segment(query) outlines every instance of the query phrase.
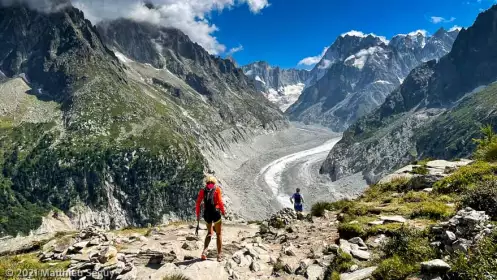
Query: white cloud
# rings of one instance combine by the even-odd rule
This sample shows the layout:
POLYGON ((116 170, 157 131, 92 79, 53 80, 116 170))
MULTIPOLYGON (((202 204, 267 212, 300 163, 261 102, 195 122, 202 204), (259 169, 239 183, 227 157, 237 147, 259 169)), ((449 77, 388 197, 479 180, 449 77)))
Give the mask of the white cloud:
POLYGON ((454 17, 449 18, 451 19, 447 19, 443 17, 436 16, 432 16, 430 19, 431 22, 435 24, 442 23, 449 23, 455 21, 456 18, 454 17))
POLYGON ((213 54, 218 54, 226 52, 226 47, 218 41, 214 34, 219 30, 218 27, 210 22, 209 15, 213 12, 231 8, 237 5, 246 4, 253 13, 258 13, 263 9, 270 5, 268 0, 148 0, 155 8, 149 9, 142 0, 115 0, 111 1, 93 0, 73 0, 73 5, 78 8, 84 11, 87 18, 95 24, 102 20, 109 20, 122 17, 127 18, 131 18, 138 21, 145 21, 164 26, 178 28, 190 37, 192 41, 196 42, 202 46, 209 52, 213 54))
POLYGON ((309 57, 305 58, 300 61, 299 61, 298 65, 302 65, 311 66, 317 64, 323 57, 326 53, 329 47, 325 47, 320 55, 309 57))
POLYGON ((238 45, 240 46, 232 48, 225 54, 228 56, 230 56, 234 54, 243 50, 244 50, 244 47, 242 45, 238 45))
POLYGON ((268 0, 244 0, 242 1, 246 1, 251 11, 252 12, 256 14, 260 12, 261 10, 270 6, 268 0))

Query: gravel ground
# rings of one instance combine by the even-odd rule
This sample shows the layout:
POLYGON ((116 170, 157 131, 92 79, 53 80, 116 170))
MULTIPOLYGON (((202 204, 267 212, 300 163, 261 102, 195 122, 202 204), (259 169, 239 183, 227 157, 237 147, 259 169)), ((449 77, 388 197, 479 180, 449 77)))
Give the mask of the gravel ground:
POLYGON ((258 136, 250 143, 239 143, 232 145, 230 151, 223 153, 223 157, 209 160, 212 169, 220 179, 224 190, 230 201, 229 205, 232 210, 247 219, 261 219, 266 218, 271 214, 289 205, 289 198, 296 188, 300 187, 306 200, 307 211, 313 203, 321 200, 332 201, 342 198, 355 196, 361 192, 366 185, 359 174, 332 183, 328 176, 319 174, 319 169, 334 144, 339 141, 341 135, 322 127, 314 126, 306 126, 293 122, 290 128, 276 133, 258 136))

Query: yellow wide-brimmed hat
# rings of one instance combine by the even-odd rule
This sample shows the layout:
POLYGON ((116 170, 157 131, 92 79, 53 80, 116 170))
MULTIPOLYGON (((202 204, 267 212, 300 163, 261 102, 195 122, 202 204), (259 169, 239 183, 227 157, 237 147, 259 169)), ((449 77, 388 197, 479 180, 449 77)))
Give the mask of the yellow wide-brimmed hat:
POLYGON ((217 183, 217 179, 213 176, 207 176, 206 179, 206 183, 211 183, 215 184, 217 183))

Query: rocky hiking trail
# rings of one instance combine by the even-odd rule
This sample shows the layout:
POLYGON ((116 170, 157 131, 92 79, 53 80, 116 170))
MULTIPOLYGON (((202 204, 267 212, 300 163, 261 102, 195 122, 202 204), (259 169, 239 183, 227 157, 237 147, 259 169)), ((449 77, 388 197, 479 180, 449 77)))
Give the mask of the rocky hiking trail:
POLYGON ((115 231, 105 231, 92 227, 76 232, 59 233, 49 237, 5 238, 0 241, 0 274, 5 275, 6 269, 63 269, 70 278, 22 278, 10 277, 5 279, 68 279, 89 280, 126 279, 196 280, 233 279, 291 279, 338 280, 389 279, 432 280, 444 278, 457 268, 453 267, 455 254, 468 254, 476 249, 478 244, 493 235, 495 226, 487 213, 467 207, 458 208, 447 195, 438 195, 445 181, 453 182, 462 173, 481 166, 465 159, 457 162, 437 161, 423 162, 403 168, 384 178, 381 183, 370 187, 363 195, 355 200, 345 200, 332 203, 319 203, 314 205, 310 213, 301 214, 286 208, 274 214, 267 220, 250 222, 240 221, 226 221, 223 225, 223 261, 218 262, 214 236, 211 242, 207 260, 201 261, 200 257, 207 228, 202 225, 198 236, 194 235, 196 224, 187 222, 178 222, 146 229, 127 229, 115 231))

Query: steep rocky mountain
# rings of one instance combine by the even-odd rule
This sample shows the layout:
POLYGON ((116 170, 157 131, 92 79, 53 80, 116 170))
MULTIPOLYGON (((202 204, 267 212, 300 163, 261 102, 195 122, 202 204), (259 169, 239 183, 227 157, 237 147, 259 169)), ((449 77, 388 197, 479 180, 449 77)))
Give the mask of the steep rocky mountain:
POLYGON ((114 31, 126 32, 127 41, 111 33, 113 29, 103 29, 106 41, 113 48, 118 47, 122 53, 115 53, 107 47, 97 29, 85 19, 82 12, 70 6, 65 6, 52 13, 41 12, 20 4, 0 8, 0 70, 5 76, 0 84, 0 159, 0 234, 23 232, 36 228, 41 224, 41 217, 51 210, 66 212, 75 226, 79 228, 94 224, 106 228, 154 224, 170 217, 186 218, 192 215, 194 199, 208 165, 204 155, 209 151, 221 150, 234 141, 239 141, 261 131, 285 126, 285 120, 278 110, 256 91, 241 70, 235 68, 231 62, 213 57, 179 31, 172 29, 163 29, 126 21, 117 21, 114 31), (140 62, 121 63, 128 58, 124 54, 140 62))
POLYGON ((270 101, 274 103, 283 111, 284 111, 296 101, 302 92, 306 81, 310 77, 310 72, 306 70, 288 69, 282 69, 278 67, 272 67, 267 62, 259 61, 242 67, 245 74, 247 76, 255 83, 256 88, 266 96, 270 101))
POLYGON ((287 112, 293 120, 302 121, 306 123, 319 123, 338 131, 343 131, 357 119, 369 113, 383 103, 387 95, 399 86, 412 69, 424 62, 439 58, 449 52, 459 30, 446 31, 442 28, 429 38, 423 30, 404 35, 394 36, 389 42, 384 38, 370 34, 366 35, 359 32, 351 32, 341 35, 328 50, 323 58, 311 72, 311 76, 307 81, 305 90, 297 102, 292 105, 287 112))
POLYGON ((360 119, 345 132, 342 141, 335 146, 320 171, 330 174, 333 179, 338 179, 361 171, 370 182, 374 182, 387 172, 413 160, 429 157, 451 158, 468 156, 474 147, 473 138, 479 135, 479 127, 486 123, 495 126, 497 104, 495 98, 496 86, 492 84, 497 78, 497 57, 495 53, 497 46, 497 5, 479 15, 472 27, 459 33, 451 52, 438 61, 430 61, 413 70, 401 86, 392 93, 380 107, 370 114, 360 119))

